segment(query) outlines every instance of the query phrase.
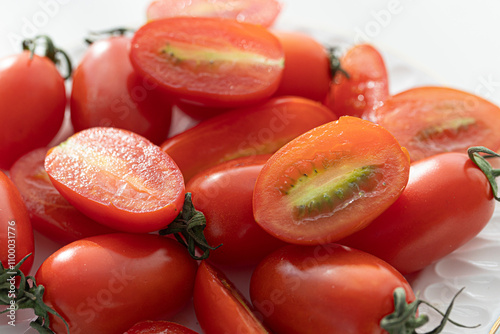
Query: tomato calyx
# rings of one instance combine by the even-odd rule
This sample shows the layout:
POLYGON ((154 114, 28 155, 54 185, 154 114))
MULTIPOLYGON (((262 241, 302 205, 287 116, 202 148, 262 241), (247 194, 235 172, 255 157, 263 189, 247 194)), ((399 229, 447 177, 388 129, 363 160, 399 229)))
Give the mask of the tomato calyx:
POLYGON ((58 67, 63 64, 66 68, 66 73, 63 77, 65 80, 70 78, 72 74, 72 63, 70 58, 68 54, 63 50, 56 47, 53 42, 51 38, 45 35, 40 35, 31 39, 27 39, 23 40, 22 45, 23 50, 29 51, 32 58, 35 53, 35 50, 39 50, 41 45, 44 45, 44 52, 40 55, 49 59, 58 67), (39 43, 41 39, 43 42, 39 43))
POLYGON ((118 28, 114 28, 101 31, 94 32, 94 31, 89 32, 89 36, 84 39, 85 42, 89 45, 90 45, 99 40, 106 37, 120 36, 124 36, 128 33, 133 34, 136 30, 132 28, 122 27, 116 27, 118 28))
POLYGON ((187 248, 191 257, 197 260, 202 260, 208 258, 211 250, 215 250, 223 244, 214 247, 210 246, 205 238, 203 232, 206 226, 206 219, 204 214, 195 208, 192 202, 192 196, 190 192, 186 192, 182 210, 175 220, 167 226, 167 228, 159 231, 159 235, 166 235, 173 234, 176 239, 187 248), (196 255, 196 246, 204 253, 200 256, 196 255))
POLYGON ((429 317, 425 314, 416 316, 418 307, 423 303, 441 315, 442 319, 440 323, 437 327, 430 331, 422 334, 437 334, 442 332, 447 322, 449 322, 458 327, 471 329, 479 327, 481 325, 469 326, 463 325, 454 321, 449 318, 451 312, 455 301, 458 296, 465 288, 460 289, 454 296, 450 302, 447 309, 444 313, 428 302, 418 299, 409 304, 406 301, 406 294, 404 289, 398 286, 393 293, 395 310, 393 313, 386 316, 380 321, 380 327, 385 330, 390 334, 417 334, 416 329, 424 325, 429 321, 429 317))
POLYGON ((49 317, 49 313, 60 318, 64 323, 69 334, 69 326, 63 317, 43 302, 43 296, 45 289, 43 285, 37 285, 34 277, 25 275, 20 269, 21 265, 33 254, 31 252, 21 260, 14 266, 5 268, 1 262, 0 265, 0 299, 0 305, 4 305, 8 306, 5 310, 1 311, 0 314, 6 313, 12 310, 23 309, 33 309, 37 318, 29 324, 41 334, 53 334, 54 332, 49 328, 50 322, 49 317), (16 277, 20 278, 18 288, 16 285, 16 277))
POLYGON ((328 47, 327 52, 329 60, 330 74, 332 79, 335 78, 336 73, 341 73, 343 75, 348 79, 350 79, 350 76, 347 71, 343 68, 341 63, 340 58, 338 55, 338 47, 328 47))
POLYGON ((494 198, 498 201, 500 201, 500 197, 498 193, 498 186, 496 181, 496 177, 500 176, 500 169, 494 169, 491 165, 486 159, 491 158, 500 157, 500 154, 497 153, 487 148, 480 146, 470 147, 467 152, 469 157, 481 170, 487 178, 491 186, 494 198))

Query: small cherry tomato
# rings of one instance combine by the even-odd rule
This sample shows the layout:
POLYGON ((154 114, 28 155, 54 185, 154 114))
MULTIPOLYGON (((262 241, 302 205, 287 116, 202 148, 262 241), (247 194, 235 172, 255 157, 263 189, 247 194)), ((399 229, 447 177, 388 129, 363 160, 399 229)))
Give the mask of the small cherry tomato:
MULTIPOLYGON (((44 301, 64 318, 68 324, 71 334, 122 334, 136 323, 143 320, 171 317, 183 308, 191 298, 198 264, 188 254, 185 248, 172 239, 150 234, 133 234, 117 233, 91 237, 73 242, 56 251, 43 262, 36 274, 36 282, 45 287, 44 301)), ((56 333, 66 333, 65 324, 58 318, 50 314, 50 326, 56 333)))
POLYGON ((337 70, 333 80, 327 97, 324 103, 339 117, 344 115, 360 117, 369 119, 376 108, 380 107, 389 96, 388 74, 382 56, 376 48, 367 44, 361 44, 353 47, 347 51, 340 61, 340 70, 337 70))
POLYGON ((19 269, 26 275, 28 275, 33 264, 34 254, 34 240, 33 231, 28 212, 20 194, 18 190, 14 184, 4 172, 0 171, 0 243, 1 247, 0 252, 0 261, 4 268, 8 269, 12 269, 25 257, 29 254, 33 254, 25 260, 19 269))
POLYGON ((160 147, 171 156, 182 171, 186 182, 197 173, 207 168, 228 160, 243 156, 273 153, 286 143, 305 132, 320 125, 337 119, 330 110, 321 104, 304 98, 296 97, 281 97, 272 99, 259 105, 245 108, 237 109, 209 119, 184 132, 166 140, 160 147))
MULTIPOLYGON (((380 327, 380 321, 394 310, 394 302, 393 293, 396 288, 402 288, 405 292, 406 302, 411 302, 416 298, 409 284, 402 275, 385 262, 367 253, 334 244, 313 246, 301 246, 293 245, 284 247, 265 258, 255 270, 251 278, 250 292, 253 305, 264 319, 264 323, 276 334, 314 333, 332 333, 381 334, 387 332, 380 327)), ((407 319, 412 314, 406 314, 407 319)))
POLYGON ((244 157, 225 162, 203 171, 193 177, 186 186, 186 191, 191 192, 194 206, 205 215, 206 223, 204 234, 209 245, 222 245, 210 253, 209 262, 233 266, 256 265, 264 256, 286 244, 280 240, 273 237, 266 232, 255 222, 252 209, 252 199, 256 178, 270 155, 244 157))
POLYGON ((261 25, 265 27, 271 26, 281 11, 281 6, 279 2, 275 0, 179 0, 154 0, 149 5, 147 9, 147 16, 148 20, 155 20, 168 17, 183 16, 192 16, 215 17, 234 19, 239 21, 261 25))
POLYGON ((166 139, 169 131, 171 119, 171 106, 157 89, 157 85, 137 75, 134 71, 129 59, 130 38, 125 36, 114 36, 93 42, 90 46, 73 74, 71 100, 71 119, 73 127, 76 132, 92 127, 110 126, 130 130, 147 138, 158 145, 166 139))
MULTIPOLYGON (((54 62, 55 58, 51 59, 35 54, 31 54, 31 50, 26 50, 19 54, 0 59, 0 169, 7 169, 22 155, 36 148, 48 145, 60 129, 64 118, 66 103, 66 97, 64 79, 58 71, 54 62)), ((47 38, 47 49, 51 48, 54 52, 54 44, 47 38)))
POLYGON ((48 238, 62 244, 67 244, 76 240, 95 235, 117 232, 117 231, 96 222, 83 214, 73 206, 56 190, 44 168, 44 162, 48 148, 39 148, 24 155, 13 164, 10 170, 10 177, 19 190, 28 210, 31 222, 34 229, 48 238))
POLYGON ((73 205, 83 213, 98 222, 117 230, 136 233, 152 232, 160 229, 172 222, 179 213, 184 201, 185 189, 183 177, 175 162, 157 146, 137 134, 121 129, 105 127, 88 129, 77 133, 59 145, 50 149, 45 159, 45 169, 56 189, 73 205))
POLYGON ((325 99, 330 87, 331 80, 330 59, 329 54, 325 47, 318 42, 313 38, 305 34, 297 32, 273 31, 273 32, 282 44, 285 56, 285 65, 282 78, 279 86, 274 96, 282 96, 291 95, 300 96, 321 102, 325 99))
POLYGON ((136 324, 131 328, 123 334, 197 334, 196 332, 186 327, 176 323, 165 321, 143 321, 136 324))
POLYGON ((411 164, 409 182, 398 199, 366 228, 338 242, 371 253, 386 261, 404 274, 412 273, 421 269, 452 252, 478 234, 489 221, 493 214, 495 203, 490 185, 484 173, 468 158, 467 154, 450 152, 436 155, 411 164))
POLYGON ((251 305, 221 271, 203 261, 200 265, 196 276, 193 301, 196 315, 204 334, 239 333, 266 334, 268 332, 253 313, 251 305))
POLYGON ((277 38, 263 27, 228 19, 193 17, 173 17, 150 22, 139 29, 134 36, 130 53, 131 62, 139 75, 162 88, 174 99, 210 107, 239 107, 264 101, 275 92, 280 82, 284 60, 283 50, 277 38))
POLYGON ((256 181, 253 200, 254 216, 258 224, 269 233, 286 242, 301 244, 318 244, 336 241, 366 226, 394 202, 403 190, 408 180, 410 163, 407 151, 401 147, 394 137, 382 127, 356 117, 344 116, 338 120, 314 128, 286 144, 266 162, 256 181))

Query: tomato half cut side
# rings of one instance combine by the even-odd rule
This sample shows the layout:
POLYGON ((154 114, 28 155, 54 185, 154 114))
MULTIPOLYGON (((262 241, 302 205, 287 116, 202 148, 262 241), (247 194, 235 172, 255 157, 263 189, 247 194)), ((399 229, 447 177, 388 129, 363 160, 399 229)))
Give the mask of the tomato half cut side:
POLYGON ((49 150, 45 159, 45 168, 54 186, 69 202, 86 215, 102 224, 121 231, 140 233, 156 231, 169 224, 178 214, 182 208, 185 193, 183 177, 175 162, 157 146, 137 134, 124 130, 113 128, 91 128, 77 133, 61 144, 49 150))
POLYGON ((150 79, 174 99, 210 107, 236 107, 260 102, 271 96, 278 87, 284 65, 284 54, 278 39, 263 27, 227 19, 192 17, 175 17, 150 22, 139 29, 133 37, 130 55, 132 65, 141 76, 150 79))
POLYGON ((500 108, 493 104, 475 95, 459 90, 443 87, 419 87, 402 92, 387 100, 384 105, 376 111, 375 121, 390 131, 409 152, 413 162, 439 153, 450 152, 465 153, 470 146, 484 146, 495 150, 500 148, 500 135, 497 130, 500 126, 500 108))
POLYGON ((123 334, 197 334, 196 332, 186 327, 176 323, 168 321, 143 321, 136 324, 123 334))
POLYGON ((184 132, 168 139, 160 147, 173 158, 183 173, 186 182, 198 172, 223 162, 244 156, 274 153, 286 143, 312 128, 336 119, 335 115, 326 107, 319 103, 301 97, 279 97, 255 106, 233 110, 207 120, 184 132))
POLYGON ((256 317, 254 313, 251 305, 228 278, 218 269, 204 261, 199 266, 195 281, 193 301, 196 315, 204 334, 234 333, 247 333, 264 334, 268 332, 256 317))
POLYGON ((48 148, 39 148, 24 155, 14 163, 10 170, 10 177, 19 190, 28 210, 31 221, 34 229, 48 238, 61 244, 66 244, 83 238, 101 234, 117 232, 115 230, 96 222, 83 214, 73 206, 56 190, 44 168, 44 164, 45 158, 48 148))
POLYGON ((184 16, 218 17, 238 20, 238 21, 256 24, 268 27, 272 25, 282 9, 279 2, 275 0, 201 0, 154 0, 149 5, 147 9, 147 16, 148 20, 156 20, 167 17, 184 16))
POLYGON ((396 200, 408 182, 410 164, 407 152, 387 130, 368 121, 353 117, 345 116, 336 121, 320 126, 296 138, 284 146, 273 155, 264 166, 256 181, 253 203, 255 219, 266 231, 287 242, 299 244, 317 244, 333 242, 366 226, 396 200))

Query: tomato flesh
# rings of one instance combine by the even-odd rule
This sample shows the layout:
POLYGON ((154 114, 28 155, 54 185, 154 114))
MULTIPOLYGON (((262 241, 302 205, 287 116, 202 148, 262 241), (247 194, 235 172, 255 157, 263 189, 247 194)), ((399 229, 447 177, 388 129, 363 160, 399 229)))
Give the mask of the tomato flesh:
POLYGON ((134 232, 151 232, 166 226, 178 215, 184 200, 184 181, 181 173, 174 161, 158 147, 140 136, 128 131, 112 128, 92 128, 78 133, 49 151, 45 160, 45 168, 56 189, 72 204, 86 215, 103 224, 121 231, 134 232))
POLYGON ((175 17, 150 22, 137 31, 133 38, 130 58, 134 67, 142 77, 150 78, 174 98, 183 101, 207 106, 222 107, 235 107, 262 101, 272 95, 278 86, 283 67, 284 57, 282 48, 278 40, 263 27, 238 22, 226 19, 186 17, 175 17))
POLYGON ((364 227, 394 202, 403 190, 408 180, 409 168, 409 160, 406 150, 400 146, 393 136, 383 128, 372 123, 358 118, 345 116, 336 121, 318 127, 294 139, 279 150, 269 159, 259 175, 255 186, 253 203, 255 220, 269 233, 287 242, 302 244, 315 244, 335 241, 364 227))
POLYGON ((190 329, 179 324, 167 321, 143 321, 136 324, 131 328, 123 334, 197 334, 196 332, 190 329))

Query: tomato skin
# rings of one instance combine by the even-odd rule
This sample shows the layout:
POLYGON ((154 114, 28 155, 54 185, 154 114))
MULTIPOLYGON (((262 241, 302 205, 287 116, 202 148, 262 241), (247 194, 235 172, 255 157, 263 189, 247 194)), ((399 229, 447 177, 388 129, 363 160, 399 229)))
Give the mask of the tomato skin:
POLYGON ((276 37, 263 27, 228 19, 197 17, 173 17, 150 22, 139 29, 133 37, 130 55, 131 62, 138 74, 156 84, 174 100, 210 107, 239 107, 262 102, 271 96, 276 90, 280 82, 284 59, 282 47, 276 37))
POLYGON ((356 117, 344 116, 338 120, 317 127, 303 134, 286 144, 267 161, 257 179, 254 191, 253 206, 255 220, 265 230, 272 235, 286 242, 297 244, 317 244, 334 242, 365 227, 395 201, 404 188, 408 180, 410 162, 407 152, 388 131, 373 123, 356 117), (361 170, 366 170, 366 174, 356 176, 350 181, 345 181, 361 170))
POLYGON ((194 16, 217 17, 234 19, 239 21, 261 25, 265 27, 271 26, 277 17, 281 9, 280 3, 275 0, 240 0, 236 1, 230 0, 169 0, 154 0, 149 5, 147 9, 147 16, 148 20, 155 20, 167 17, 180 16, 194 16))
POLYGON ((132 131, 141 135, 158 144, 166 139, 170 127, 171 117, 171 107, 158 91, 156 85, 138 76, 134 71, 129 59, 130 38, 125 36, 116 36, 94 42, 89 47, 73 74, 73 83, 70 103, 72 124, 76 132, 92 127, 111 126, 132 131))
POLYGON ((31 222, 34 229, 48 238, 54 241, 64 245, 76 240, 95 235, 112 233, 117 231, 98 223, 84 215, 68 202, 56 189, 51 182, 44 168, 45 157, 48 150, 47 148, 38 148, 24 155, 13 164, 10 170, 10 177, 19 190, 28 210, 31 222))
POLYGON ((410 286, 403 276, 385 262, 369 254, 335 244, 328 244, 316 246, 301 246, 293 245, 284 247, 265 258, 255 270, 251 278, 250 291, 252 303, 264 318, 264 322, 275 334, 313 333, 378 334, 387 333, 378 326, 381 319, 394 311, 393 292, 396 287, 404 287, 408 302, 414 301, 415 297, 410 286))
POLYGON ((273 33, 280 41, 283 47, 285 55, 285 65, 282 78, 279 86, 274 96, 282 96, 291 95, 300 96, 317 101, 323 101, 329 91, 331 81, 329 57, 327 52, 321 44, 311 37, 305 34, 297 32, 273 31, 273 33))
POLYGON ((194 206, 205 215, 207 222, 204 232, 205 237, 209 245, 222 245, 210 253, 209 261, 218 264, 234 266, 256 265, 264 256, 286 244, 280 240, 271 236, 258 225, 253 217, 252 200, 255 181, 260 171, 270 155, 262 156, 252 156, 235 159, 215 166, 195 175, 186 186, 186 191, 191 192, 194 206))
MULTIPOLYGON (((68 323, 72 334, 84 333, 105 334, 121 334, 138 322, 144 320, 172 317, 191 299, 197 267, 197 263, 188 254, 185 248, 172 239, 150 234, 135 234, 117 233, 91 237, 70 243, 54 253, 44 261, 36 274, 36 282, 45 287, 44 302, 58 312, 68 323)), ((57 333, 65 333, 65 327, 60 318, 50 315, 51 327, 57 333)))
POLYGON ((350 78, 347 78, 344 73, 337 72, 330 87, 330 91, 324 103, 339 117, 344 115, 351 116, 360 117, 371 120, 370 118, 374 110, 382 105, 389 97, 388 75, 383 58, 376 48, 368 44, 361 44, 353 47, 347 51, 340 61, 343 70, 347 72, 350 78))
POLYGON ((500 107, 473 94, 451 88, 430 86, 413 88, 400 93, 387 100, 384 105, 376 110, 373 121, 381 125, 391 132, 403 146, 407 148, 413 162, 430 156, 446 152, 466 152, 469 147, 476 146, 485 146, 495 150, 500 148, 500 137, 497 130, 500 126, 500 107))
POLYGON ((250 304, 221 271, 212 266, 203 260, 200 265, 196 276, 193 301, 197 319, 205 334, 238 333, 248 333, 263 334, 268 333, 267 331, 254 315, 250 304))
POLYGON ((0 245, 2 245, 0 252, 0 260, 5 269, 15 265, 26 256, 31 253, 33 254, 23 263, 20 269, 26 275, 28 275, 33 265, 34 253, 34 239, 32 226, 29 217, 28 212, 19 192, 14 184, 4 172, 0 171, 0 245), (15 258, 10 257, 13 253, 15 258))
POLYGON ((442 258, 470 240, 480 232, 492 217, 495 206, 490 184, 481 170, 468 158, 467 154, 457 153, 444 153, 415 162, 411 165, 409 182, 397 201, 372 222, 368 227, 340 241, 340 243, 366 251, 386 261, 404 274, 415 272, 442 258))
POLYGON ((2 121, 0 125, 0 169, 9 169, 13 162, 22 155, 36 148, 48 145, 58 132, 63 122, 66 104, 66 98, 64 81, 53 63, 47 58, 35 55, 30 59, 30 51, 25 51, 20 54, 7 57, 0 60, 0 117, 2 121))
POLYGON ((135 233, 146 233, 158 230, 166 226, 176 218, 184 203, 185 187, 182 175, 174 161, 157 146, 135 133, 115 128, 104 127, 84 130, 75 134, 59 145, 50 149, 45 159, 44 167, 55 187, 68 202, 89 217, 102 224, 117 230, 135 233))
POLYGON ((190 129, 165 141, 160 147, 173 158, 181 170, 186 182, 197 173, 207 168, 228 160, 243 156, 273 153, 283 145, 299 135, 319 125, 335 120, 336 118, 328 109, 319 103, 301 97, 281 97, 272 99, 262 104, 246 108, 236 109, 202 122, 190 129))
POLYGON ((188 328, 176 323, 165 321, 143 321, 136 324, 131 328, 123 334, 197 334, 196 332, 188 328))

